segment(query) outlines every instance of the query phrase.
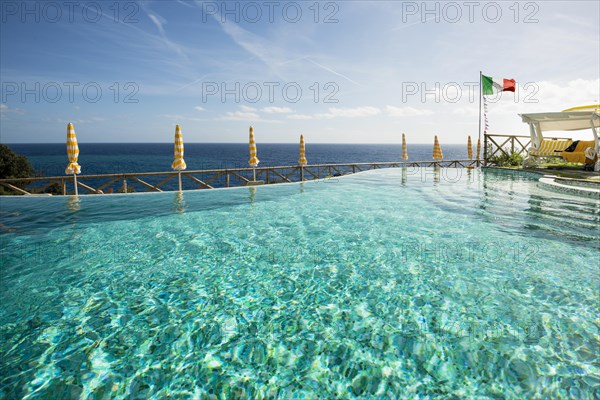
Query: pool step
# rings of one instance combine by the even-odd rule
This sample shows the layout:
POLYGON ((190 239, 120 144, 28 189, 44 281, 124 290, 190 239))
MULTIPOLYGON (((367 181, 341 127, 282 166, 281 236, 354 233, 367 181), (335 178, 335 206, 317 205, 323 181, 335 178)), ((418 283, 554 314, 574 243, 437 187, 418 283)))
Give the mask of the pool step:
POLYGON ((545 175, 538 180, 538 187, 543 189, 572 195, 588 197, 598 199, 600 200, 600 184, 592 181, 586 182, 586 181, 564 178, 559 178, 553 175, 545 175))

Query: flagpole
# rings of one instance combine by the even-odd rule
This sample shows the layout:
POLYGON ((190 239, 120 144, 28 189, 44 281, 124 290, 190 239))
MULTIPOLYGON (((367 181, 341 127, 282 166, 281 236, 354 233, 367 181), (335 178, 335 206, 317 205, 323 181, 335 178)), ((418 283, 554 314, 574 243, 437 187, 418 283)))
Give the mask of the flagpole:
POLYGON ((482 71, 480 71, 480 77, 479 84, 480 82, 479 99, 479 129, 478 140, 480 143, 481 137, 481 109, 482 89, 482 71))

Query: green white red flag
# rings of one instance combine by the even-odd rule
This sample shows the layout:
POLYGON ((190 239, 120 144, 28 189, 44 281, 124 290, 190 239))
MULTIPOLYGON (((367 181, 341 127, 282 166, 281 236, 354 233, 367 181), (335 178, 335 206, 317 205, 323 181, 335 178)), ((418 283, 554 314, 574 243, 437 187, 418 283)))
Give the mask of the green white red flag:
POLYGON ((515 92, 516 83, 514 79, 502 79, 494 78, 483 75, 481 76, 482 82, 482 95, 493 95, 499 92, 506 91, 515 92))

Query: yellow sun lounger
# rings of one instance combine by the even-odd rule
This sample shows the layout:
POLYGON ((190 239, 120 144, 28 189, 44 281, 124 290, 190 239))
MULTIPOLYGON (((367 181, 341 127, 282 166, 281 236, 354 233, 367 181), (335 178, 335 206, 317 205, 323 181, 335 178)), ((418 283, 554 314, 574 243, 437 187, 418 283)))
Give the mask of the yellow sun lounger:
POLYGON ((529 155, 537 157, 561 157, 561 153, 574 142, 569 139, 544 139, 541 144, 540 148, 537 150, 530 150, 529 155))
POLYGON ((519 114, 524 122, 529 125, 531 144, 529 154, 523 163, 524 167, 537 165, 540 159, 559 155, 566 161, 576 163, 583 163, 587 166, 593 164, 594 171, 600 171, 600 161, 598 155, 600 151, 600 105, 590 105, 592 106, 577 107, 561 112, 519 114), (594 141, 581 141, 576 144, 573 152, 567 152, 566 146, 573 143, 572 140, 564 138, 555 140, 543 138, 545 132, 555 131, 568 132, 586 130, 592 129, 594 141))

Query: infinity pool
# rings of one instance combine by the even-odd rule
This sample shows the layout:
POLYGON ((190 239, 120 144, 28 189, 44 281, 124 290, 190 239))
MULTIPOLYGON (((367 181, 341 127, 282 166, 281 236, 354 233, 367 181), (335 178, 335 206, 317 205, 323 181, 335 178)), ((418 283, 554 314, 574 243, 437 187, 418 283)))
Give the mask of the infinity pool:
POLYGON ((0 339, 0 398, 7 399, 198 399, 477 398, 568 398, 591 399, 600 398, 600 313, 599 296, 600 204, 596 201, 547 192, 537 187, 535 177, 507 172, 470 170, 388 169, 305 183, 197 192, 42 198, 1 198, 0 339))

